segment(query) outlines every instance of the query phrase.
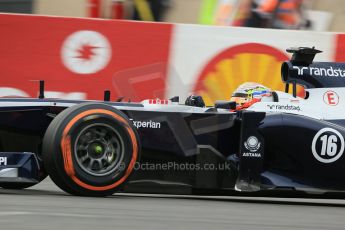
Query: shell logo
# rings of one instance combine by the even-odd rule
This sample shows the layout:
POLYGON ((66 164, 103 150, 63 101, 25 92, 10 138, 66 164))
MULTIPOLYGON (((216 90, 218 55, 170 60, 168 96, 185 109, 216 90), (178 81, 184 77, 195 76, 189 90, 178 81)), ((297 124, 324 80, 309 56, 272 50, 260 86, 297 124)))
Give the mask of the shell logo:
POLYGON ((231 47, 223 51, 217 55, 209 62, 201 73, 194 89, 195 94, 202 95, 206 105, 212 105, 217 100, 229 100, 234 90, 240 85, 245 82, 256 82, 275 90, 284 91, 284 84, 281 80, 280 74, 282 62, 289 59, 287 55, 275 48, 267 45, 255 43, 248 43, 231 47))

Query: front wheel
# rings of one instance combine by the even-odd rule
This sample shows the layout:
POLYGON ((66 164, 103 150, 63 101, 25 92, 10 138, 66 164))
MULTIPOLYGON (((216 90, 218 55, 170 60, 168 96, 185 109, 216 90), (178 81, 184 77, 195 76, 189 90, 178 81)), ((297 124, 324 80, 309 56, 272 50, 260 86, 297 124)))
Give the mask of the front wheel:
POLYGON ((48 173, 52 180, 62 189, 67 192, 75 195, 90 196, 105 196, 110 195, 119 190, 125 183, 131 174, 139 156, 139 146, 137 133, 131 122, 127 118, 125 114, 110 106, 100 103, 84 103, 69 108, 60 113, 52 122, 47 130, 43 140, 43 162, 48 173))

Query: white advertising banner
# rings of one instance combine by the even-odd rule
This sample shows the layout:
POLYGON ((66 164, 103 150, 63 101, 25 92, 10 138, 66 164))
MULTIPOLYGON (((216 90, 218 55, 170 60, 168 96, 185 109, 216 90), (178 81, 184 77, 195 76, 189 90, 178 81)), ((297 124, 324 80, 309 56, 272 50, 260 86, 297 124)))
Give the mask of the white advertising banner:
POLYGON ((214 100, 229 99, 232 91, 238 87, 241 83, 249 81, 257 82, 263 84, 276 90, 282 90, 283 88, 280 77, 280 68, 282 61, 288 60, 290 56, 284 51, 290 47, 303 46, 314 47, 324 52, 316 56, 316 61, 334 61, 335 37, 333 33, 305 31, 297 31, 266 29, 247 28, 239 27, 221 27, 189 25, 176 25, 173 30, 169 66, 169 79, 167 97, 178 95, 183 99, 192 93, 202 95, 207 104, 211 104, 214 100))

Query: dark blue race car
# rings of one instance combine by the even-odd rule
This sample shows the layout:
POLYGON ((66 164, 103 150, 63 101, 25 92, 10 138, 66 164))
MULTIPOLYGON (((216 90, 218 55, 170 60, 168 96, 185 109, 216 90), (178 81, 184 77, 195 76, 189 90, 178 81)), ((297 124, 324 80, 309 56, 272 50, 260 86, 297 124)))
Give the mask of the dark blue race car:
MULTIPOLYGON (((201 190, 218 191, 234 190, 248 192, 279 189, 284 188, 311 192, 343 191, 345 187, 345 163, 344 148, 345 126, 345 63, 337 63, 313 62, 314 55, 320 51, 303 47, 287 50, 294 53, 292 59, 282 64, 282 79, 286 86, 286 92, 270 92, 270 100, 260 99, 244 108, 238 109, 239 104, 233 101, 216 102, 213 107, 205 107, 201 97, 192 96, 187 99, 185 104, 180 104, 177 97, 168 100, 146 100, 141 103, 111 102, 107 92, 104 101, 80 101, 44 98, 44 87, 41 83, 40 98, 0 98, 0 186, 4 188, 19 189, 37 184, 48 175, 63 190, 74 195, 93 196, 106 196, 118 191, 147 191, 160 193, 164 191, 187 193, 201 190), (297 84, 305 87, 305 97, 297 97, 297 84)), ((252 93, 251 97, 255 98, 258 94, 252 93)), ((260 92, 269 93, 260 88, 260 92)), ((233 96, 240 97, 241 92, 233 96)))

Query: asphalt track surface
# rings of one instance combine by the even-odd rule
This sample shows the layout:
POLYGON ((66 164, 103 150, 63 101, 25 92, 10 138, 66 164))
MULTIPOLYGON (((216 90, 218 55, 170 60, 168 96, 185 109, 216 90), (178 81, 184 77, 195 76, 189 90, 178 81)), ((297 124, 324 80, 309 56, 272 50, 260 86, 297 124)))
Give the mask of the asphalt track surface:
POLYGON ((238 230, 245 229, 253 230, 288 229, 345 229, 345 200, 333 199, 316 199, 251 197, 225 196, 212 197, 162 195, 124 194, 120 194, 105 198, 92 198, 71 196, 63 192, 53 184, 51 180, 47 179, 40 184, 22 191, 0 189, 0 230, 23 229, 37 230, 44 229, 60 230, 77 229, 89 230, 118 229, 124 230, 129 229, 162 229, 166 230, 175 229, 234 229, 238 230))

